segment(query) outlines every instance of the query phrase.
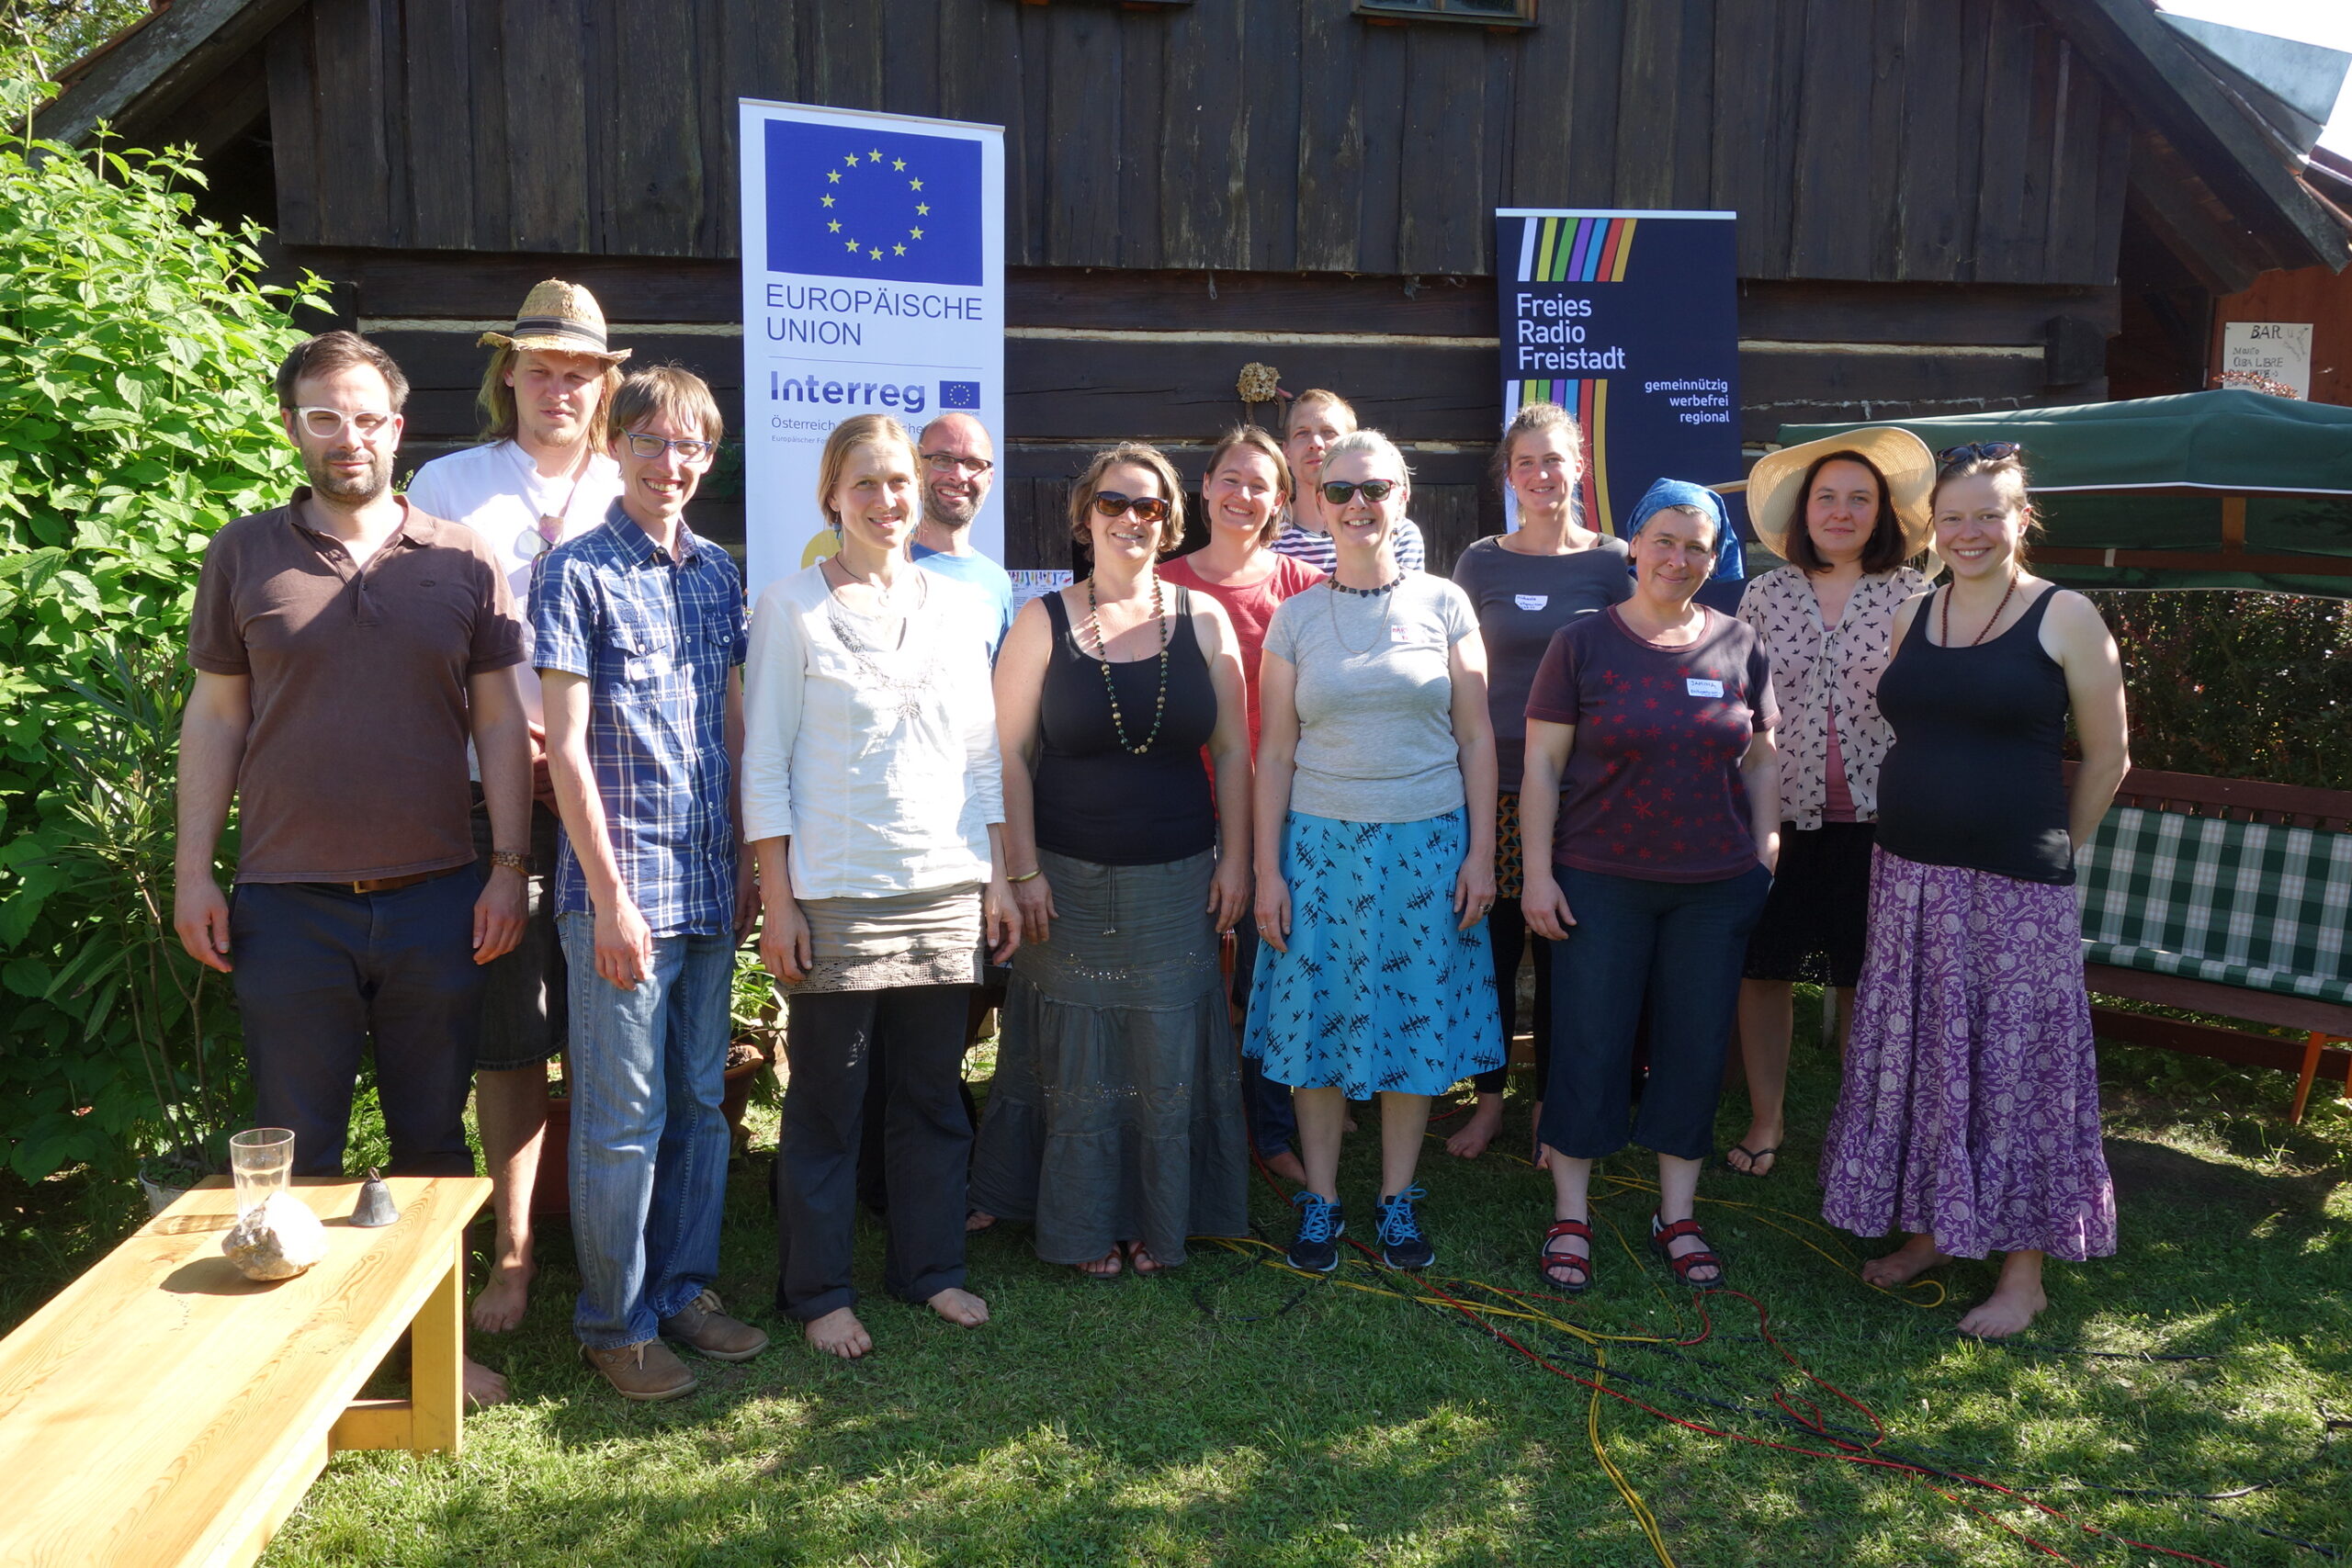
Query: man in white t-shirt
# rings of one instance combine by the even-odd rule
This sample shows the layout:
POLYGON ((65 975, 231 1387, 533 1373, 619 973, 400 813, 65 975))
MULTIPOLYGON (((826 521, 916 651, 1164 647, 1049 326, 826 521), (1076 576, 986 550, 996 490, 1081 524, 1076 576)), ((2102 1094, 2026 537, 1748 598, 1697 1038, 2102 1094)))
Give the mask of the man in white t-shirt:
MULTIPOLYGON (((518 604, 527 603, 535 565, 549 547, 598 526, 621 491, 620 472, 603 438, 605 411, 628 352, 608 350, 603 312, 587 289, 549 279, 532 288, 511 333, 485 333, 480 344, 494 350, 479 392, 483 444, 432 460, 417 470, 405 492, 413 509, 467 525, 489 541, 518 604)), ((519 945, 488 967, 475 1086, 479 1131, 493 1183, 494 1247, 489 1281, 470 1307, 474 1327, 490 1333, 513 1328, 523 1317, 534 1267, 530 1212, 547 1119, 548 1060, 561 1051, 568 1031, 565 965, 554 919, 558 821, 548 777, 539 682, 530 661, 531 636, 526 616, 520 682, 531 736, 535 794, 530 852, 528 926, 519 945)), ((476 847, 485 858, 491 850, 487 819, 476 791, 476 847)))

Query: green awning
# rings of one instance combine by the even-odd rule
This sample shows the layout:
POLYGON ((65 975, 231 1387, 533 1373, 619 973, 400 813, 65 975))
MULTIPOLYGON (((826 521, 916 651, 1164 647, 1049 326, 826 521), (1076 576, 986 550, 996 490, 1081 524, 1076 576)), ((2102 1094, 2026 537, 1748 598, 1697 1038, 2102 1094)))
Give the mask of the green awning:
MULTIPOLYGON (((2295 556, 2352 562, 2352 409, 2232 389, 2115 402, 1884 422, 1915 432, 1935 451, 1978 440, 2013 440, 2025 447, 2046 532, 2035 549, 2047 576, 2083 587, 2257 589, 2352 598, 2352 577, 2343 567, 2318 573, 2296 570, 2295 556), (2243 541, 2232 541, 2233 512, 2243 507, 2243 541)), ((1871 423, 1781 426, 1780 442, 1792 445, 1871 423)))

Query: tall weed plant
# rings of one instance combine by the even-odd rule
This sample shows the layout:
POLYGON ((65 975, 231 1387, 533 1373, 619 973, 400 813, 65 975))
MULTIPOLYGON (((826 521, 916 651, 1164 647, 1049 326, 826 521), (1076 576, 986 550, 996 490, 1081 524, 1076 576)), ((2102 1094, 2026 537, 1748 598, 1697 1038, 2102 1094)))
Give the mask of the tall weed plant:
POLYGON ((300 476, 277 427, 270 376, 300 333, 288 314, 321 286, 265 287, 260 231, 198 219, 190 192, 204 180, 186 151, 76 150, 31 139, 30 110, 52 91, 29 51, 0 47, 0 1145, 16 1175, 30 1181, 74 1165, 122 1173, 139 1158, 214 1142, 243 1093, 225 984, 204 981, 170 930, 173 776, 189 606, 205 543, 224 521, 280 502, 300 476))

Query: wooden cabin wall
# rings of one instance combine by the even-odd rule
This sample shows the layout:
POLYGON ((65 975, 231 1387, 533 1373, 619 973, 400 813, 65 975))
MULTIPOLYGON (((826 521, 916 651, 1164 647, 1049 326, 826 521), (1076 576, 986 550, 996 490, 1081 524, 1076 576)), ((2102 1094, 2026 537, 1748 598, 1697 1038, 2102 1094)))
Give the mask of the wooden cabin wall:
POLYGON ((311 0, 269 39, 266 70, 280 235, 290 245, 724 259, 737 250, 736 99, 745 96, 997 123, 1007 130, 1010 264, 1025 266, 1474 276, 1491 274, 1491 209, 1510 205, 1737 209, 1740 272, 1746 277, 2102 286, 2111 283, 2130 156, 2126 111, 2030 0, 1550 0, 1532 28, 1367 24, 1341 0, 1208 0, 1166 7, 945 0, 311 0))
MULTIPOLYGON (((1244 411, 1234 387, 1242 364, 1273 364, 1289 392, 1325 385, 1353 400, 1364 420, 1399 440, 1416 471, 1413 513, 1429 536, 1432 566, 1442 570, 1464 544, 1499 525, 1498 504, 1483 481, 1487 451, 1501 417, 1492 279, 1019 267, 1008 271, 1007 450, 1000 455, 1010 566, 1069 565, 1061 507, 1069 481, 1098 446, 1130 436, 1161 443, 1193 479, 1211 439, 1250 412, 1270 423, 1271 408, 1244 411)), ((1762 444, 1785 422, 1913 415, 2100 399, 2103 380, 2054 386, 2045 343, 2052 319, 2073 319, 2098 335, 2116 331, 2117 295, 2111 288, 1747 281, 1740 286, 1743 438, 1762 444)), ((732 433, 744 423, 738 273, 732 261, 295 249, 288 259, 335 280, 342 318, 386 345, 413 380, 403 469, 471 438, 484 327, 506 324, 532 282, 557 274, 594 288, 635 363, 676 360, 712 382, 732 433)), ((732 545, 742 538, 740 446, 734 446, 696 504, 695 526, 732 545)))

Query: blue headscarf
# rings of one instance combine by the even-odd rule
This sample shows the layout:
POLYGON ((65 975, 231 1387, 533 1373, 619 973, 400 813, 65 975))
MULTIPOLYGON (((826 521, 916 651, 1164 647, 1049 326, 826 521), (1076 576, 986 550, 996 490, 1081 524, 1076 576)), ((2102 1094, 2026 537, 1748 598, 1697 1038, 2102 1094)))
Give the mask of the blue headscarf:
POLYGON ((1654 482, 1636 503, 1625 538, 1629 544, 1656 513, 1670 507, 1690 506, 1701 509, 1713 518, 1718 544, 1717 563, 1709 581, 1715 582, 1741 581, 1746 577, 1741 542, 1732 527, 1722 497, 1709 488, 1687 481, 1662 478, 1654 482))

